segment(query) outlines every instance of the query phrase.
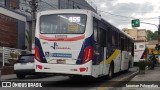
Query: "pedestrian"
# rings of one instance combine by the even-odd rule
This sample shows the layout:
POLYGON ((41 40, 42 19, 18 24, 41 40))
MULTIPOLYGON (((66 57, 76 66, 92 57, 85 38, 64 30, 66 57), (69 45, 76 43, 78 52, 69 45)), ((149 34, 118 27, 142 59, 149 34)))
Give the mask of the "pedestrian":
POLYGON ((155 59, 156 61, 155 56, 155 55, 153 51, 152 52, 152 60, 151 58, 152 64, 152 69, 154 69, 155 65, 155 59))

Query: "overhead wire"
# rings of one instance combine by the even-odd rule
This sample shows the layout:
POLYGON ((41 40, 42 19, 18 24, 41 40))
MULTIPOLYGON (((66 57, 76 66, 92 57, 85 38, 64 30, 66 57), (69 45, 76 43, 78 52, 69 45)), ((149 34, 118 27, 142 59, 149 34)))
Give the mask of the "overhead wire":
MULTIPOLYGON (((137 19, 137 18, 137 17, 126 16, 112 13, 106 11, 98 10, 97 11, 109 14, 113 16, 120 17, 133 19, 137 19)), ((158 19, 159 16, 155 17, 150 17, 142 18, 138 18, 139 19, 158 19)), ((75 2, 71 0, 69 0, 75 3, 85 7, 89 7, 89 6, 76 2, 75 2)))

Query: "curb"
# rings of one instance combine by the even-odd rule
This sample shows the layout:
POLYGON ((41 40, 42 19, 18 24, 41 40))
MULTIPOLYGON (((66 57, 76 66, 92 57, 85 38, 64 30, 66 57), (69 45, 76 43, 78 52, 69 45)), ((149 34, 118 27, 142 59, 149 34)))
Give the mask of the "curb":
POLYGON ((131 74, 126 77, 121 79, 120 81, 129 81, 135 76, 139 73, 139 70, 131 74))
POLYGON ((97 89, 100 90, 114 90, 115 87, 125 86, 123 85, 127 83, 125 82, 128 82, 135 76, 139 73, 139 70, 136 71, 129 75, 121 79, 116 82, 112 83, 109 84, 114 87, 103 87, 103 85, 99 88, 97 89))
POLYGON ((110 87, 109 90, 111 89, 112 90, 116 87, 123 86, 125 86, 123 85, 127 83, 125 82, 128 82, 139 73, 139 70, 129 75, 128 76, 121 79, 117 82, 112 85, 115 87, 110 87))

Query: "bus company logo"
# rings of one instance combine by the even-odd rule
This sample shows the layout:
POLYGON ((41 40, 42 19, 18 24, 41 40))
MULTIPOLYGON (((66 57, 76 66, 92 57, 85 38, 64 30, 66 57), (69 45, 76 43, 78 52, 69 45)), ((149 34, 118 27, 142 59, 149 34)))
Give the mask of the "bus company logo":
POLYGON ((54 49, 56 49, 58 46, 56 42, 55 41, 53 46, 50 46, 54 49))
POLYGON ((58 45, 55 41, 53 45, 54 46, 50 46, 55 50, 56 49, 72 49, 68 47, 62 47, 58 46, 58 45))

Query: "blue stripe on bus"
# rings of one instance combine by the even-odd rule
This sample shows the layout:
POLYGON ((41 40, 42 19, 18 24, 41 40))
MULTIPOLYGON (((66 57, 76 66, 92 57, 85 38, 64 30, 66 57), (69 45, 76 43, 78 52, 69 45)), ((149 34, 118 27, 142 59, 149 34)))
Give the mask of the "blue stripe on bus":
POLYGON ((46 56, 44 56, 44 52, 43 52, 41 44, 39 39, 37 38, 35 38, 35 47, 36 45, 39 49, 40 59, 42 63, 47 63, 47 60, 44 58, 42 58, 46 56))
POLYGON ((84 55, 84 51, 86 47, 91 46, 93 47, 93 43, 92 45, 93 41, 93 35, 91 35, 91 36, 85 39, 82 45, 78 58, 76 62, 76 64, 82 64, 82 62, 84 55))

